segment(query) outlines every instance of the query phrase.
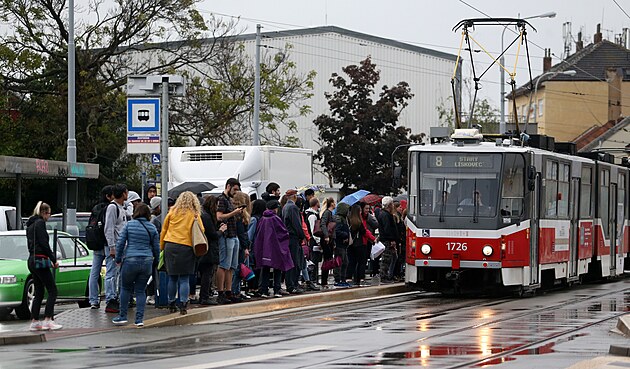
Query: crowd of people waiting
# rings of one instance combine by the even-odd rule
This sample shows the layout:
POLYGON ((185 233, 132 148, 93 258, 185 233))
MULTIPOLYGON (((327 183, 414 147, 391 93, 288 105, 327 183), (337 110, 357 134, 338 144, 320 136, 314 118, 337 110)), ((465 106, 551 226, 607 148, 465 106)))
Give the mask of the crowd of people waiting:
MULTIPOLYGON (((366 285, 366 267, 370 266, 373 283, 390 283, 402 278, 404 271, 405 208, 391 197, 386 196, 377 204, 357 203, 350 205, 327 196, 321 204, 312 188, 300 194, 294 189, 288 189, 283 196, 278 183, 269 183, 261 199, 251 201, 248 195, 240 191, 240 183, 236 178, 229 178, 220 196, 206 195, 201 197, 188 191, 179 195, 176 200, 169 199, 166 217, 161 223, 161 199, 152 185, 148 190, 147 203, 143 203, 139 195, 122 184, 103 187, 100 206, 104 209, 104 233, 106 248, 93 251, 93 262, 89 283, 89 299, 92 309, 100 309, 99 277, 104 261, 106 269, 104 288, 106 313, 118 313, 111 321, 117 325, 128 324, 128 308, 136 304, 135 325, 142 328, 146 303, 155 304, 159 270, 168 275, 167 306, 171 313, 186 314, 189 304, 213 305, 237 303, 252 298, 269 298, 333 288, 361 287, 366 285), (208 252, 201 256, 195 256, 191 229, 197 221, 208 242, 208 252), (370 260, 370 253, 375 242, 381 242, 385 248, 381 256, 370 260), (329 285, 329 270, 333 270, 334 286, 329 285), (245 280, 242 269, 254 271, 245 280), (198 277, 200 286, 197 298, 198 277)), ((49 285, 47 276, 43 275, 41 283, 37 283, 31 330, 62 328, 51 321, 54 287, 49 285), (44 322, 39 322, 39 307, 45 286, 48 290, 48 302, 44 322)), ((27 230, 30 245, 34 244, 33 236, 49 215, 49 207, 38 205, 31 222, 33 230, 27 230)))

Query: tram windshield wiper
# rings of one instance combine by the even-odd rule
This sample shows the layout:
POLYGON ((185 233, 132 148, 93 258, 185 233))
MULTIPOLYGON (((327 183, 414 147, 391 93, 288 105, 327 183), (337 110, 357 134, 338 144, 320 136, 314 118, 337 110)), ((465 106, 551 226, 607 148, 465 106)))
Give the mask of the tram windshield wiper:
POLYGON ((442 178, 442 183, 441 187, 442 189, 440 209, 439 218, 439 222, 445 222, 444 215, 444 213, 446 209, 447 195, 447 191, 445 186, 446 184, 445 177, 442 178))
POLYGON ((479 222, 478 216, 479 218, 479 205, 480 199, 478 194, 477 193, 477 188, 476 177, 474 181, 473 198, 473 220, 474 224, 479 222))

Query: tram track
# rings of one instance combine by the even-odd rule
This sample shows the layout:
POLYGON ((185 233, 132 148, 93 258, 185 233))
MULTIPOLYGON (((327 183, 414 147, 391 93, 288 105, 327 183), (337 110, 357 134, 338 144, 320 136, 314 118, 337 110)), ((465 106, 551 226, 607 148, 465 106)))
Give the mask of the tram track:
MULTIPOLYGON (((393 345, 380 348, 380 352, 387 352, 395 349, 401 346, 412 344, 421 344, 430 340, 439 338, 443 338, 471 330, 496 325, 530 316, 540 315, 546 312, 557 310, 563 307, 574 305, 582 304, 591 300, 600 299, 607 296, 630 291, 630 287, 617 290, 581 298, 570 299, 566 301, 546 307, 530 310, 504 318, 490 320, 479 324, 473 324, 417 339, 397 343, 393 345)), ((620 313, 576 327, 559 332, 553 334, 540 339, 522 344, 496 354, 493 354, 486 357, 467 361, 450 366, 444 366, 442 367, 452 369, 483 365, 485 363, 507 357, 524 350, 558 338, 610 320, 615 319, 627 313, 621 311, 620 313)), ((327 362, 304 366, 300 366, 299 369, 310 368, 324 367, 328 364, 343 362, 346 360, 355 359, 365 355, 365 353, 351 354, 343 358, 337 358, 327 362)))
MULTIPOLYGON (((314 338, 378 326, 383 326, 400 321, 432 321, 472 308, 491 308, 520 299, 518 298, 490 298, 468 299, 446 298, 434 293, 419 292, 393 295, 365 301, 353 301, 286 312, 281 311, 261 317, 245 318, 224 326, 213 324, 215 330, 201 333, 192 333, 184 337, 177 335, 177 345, 173 343, 172 337, 113 347, 93 347, 88 351, 126 356, 125 363, 138 364, 156 360, 158 355, 161 360, 190 355, 210 354, 230 350, 253 348, 281 344, 289 345, 295 341, 314 338), (321 329, 305 330, 288 335, 269 335, 270 330, 277 329, 286 331, 286 326, 276 324, 296 320, 296 326, 300 326, 300 321, 319 319, 323 321, 336 319, 341 316, 339 323, 321 329), (420 303, 421 309, 408 310, 389 314, 381 318, 352 320, 347 317, 369 314, 371 309, 377 308, 387 312, 388 306, 397 306, 420 303), (247 343, 247 337, 264 337, 270 338, 262 342, 247 343), (242 337, 237 342, 234 337, 242 337)), ((532 315, 538 315, 572 305, 580 304, 630 290, 630 288, 624 288, 593 295, 570 298, 549 306, 516 312, 499 318, 465 326, 413 340, 398 342, 394 345, 377 348, 381 352, 389 352, 410 344, 419 344, 474 329, 489 327, 532 315)), ((496 354, 459 363, 455 365, 439 367, 462 368, 480 364, 512 355, 517 352, 539 345, 545 342, 615 318, 620 314, 562 331, 534 341, 530 341, 496 354)), ((368 352, 355 352, 329 361, 298 366, 302 368, 311 368, 343 363, 364 358, 368 352)), ((44 352, 47 350, 28 350, 34 352, 44 352)), ((533 301, 536 297, 526 300, 533 301)))

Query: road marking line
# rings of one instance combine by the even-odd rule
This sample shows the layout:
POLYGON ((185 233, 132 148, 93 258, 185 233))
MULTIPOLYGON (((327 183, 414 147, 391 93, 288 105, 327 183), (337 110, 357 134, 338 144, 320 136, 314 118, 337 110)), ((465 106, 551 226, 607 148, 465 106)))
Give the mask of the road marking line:
POLYGON ((272 353, 253 356, 236 359, 227 360, 211 363, 182 367, 175 369, 204 369, 217 368, 241 364, 264 361, 266 360, 302 354, 305 353, 330 349, 335 346, 327 346, 322 345, 318 346, 313 346, 305 348, 272 353))

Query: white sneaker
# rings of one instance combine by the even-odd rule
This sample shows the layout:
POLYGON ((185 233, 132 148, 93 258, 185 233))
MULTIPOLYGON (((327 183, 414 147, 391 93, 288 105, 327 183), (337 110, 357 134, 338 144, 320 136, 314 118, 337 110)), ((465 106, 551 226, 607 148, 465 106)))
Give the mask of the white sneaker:
POLYGON ((38 320, 38 321, 31 322, 29 330, 32 331, 38 331, 42 330, 42 322, 38 320))
POLYGON ((241 292, 240 295, 243 299, 251 299, 251 296, 250 296, 244 292, 241 292))
POLYGON ((148 296, 146 300, 146 304, 149 305, 155 305, 155 300, 153 296, 148 296))
POLYGON ((63 326, 54 322, 53 320, 45 320, 42 324, 42 330, 50 330, 52 331, 61 329, 63 326))

